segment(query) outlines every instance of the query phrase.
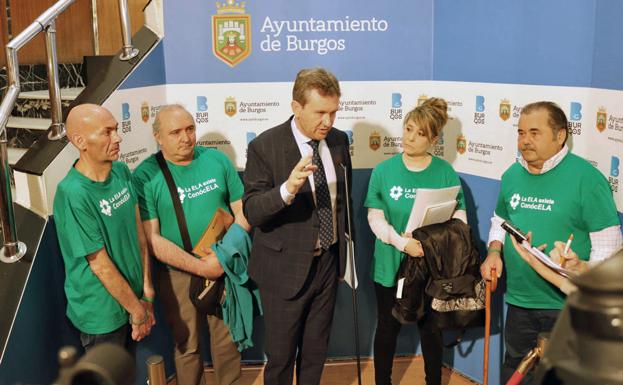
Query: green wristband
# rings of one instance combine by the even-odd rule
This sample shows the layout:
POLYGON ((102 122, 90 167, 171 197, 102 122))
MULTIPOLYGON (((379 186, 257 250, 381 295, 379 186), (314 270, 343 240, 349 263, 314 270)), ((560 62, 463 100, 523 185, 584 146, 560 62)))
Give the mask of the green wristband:
POLYGON ((142 296, 141 301, 149 302, 150 303, 154 303, 154 298, 149 298, 145 296, 142 296))
POLYGON ((501 254, 502 250, 500 248, 494 247, 489 247, 488 249, 488 253, 496 253, 501 254))

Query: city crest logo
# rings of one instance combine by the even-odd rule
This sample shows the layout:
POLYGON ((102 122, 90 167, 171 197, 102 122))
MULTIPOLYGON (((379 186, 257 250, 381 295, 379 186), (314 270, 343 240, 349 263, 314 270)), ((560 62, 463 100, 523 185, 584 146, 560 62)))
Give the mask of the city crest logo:
POLYGON ((251 24, 250 15, 245 14, 245 10, 246 2, 237 2, 234 0, 226 0, 224 3, 216 2, 217 14, 212 16, 212 47, 214 55, 229 66, 234 67, 251 54, 251 24))
POLYGON ((369 146, 373 151, 377 151, 380 148, 381 144, 381 137, 379 133, 375 131, 370 134, 369 139, 369 146))
POLYGON ((227 116, 232 117, 236 114, 237 110, 237 104, 235 98, 231 97, 227 97, 225 100, 224 105, 224 111, 227 116))
POLYGON ((505 99, 503 99, 500 104, 499 107, 499 114, 500 118, 504 121, 508 120, 511 114, 511 105, 509 100, 505 99))
POLYGON ((605 107, 600 107, 597 112, 596 121, 596 128, 597 128, 599 132, 603 132, 606 128, 607 118, 607 111, 605 107))
POLYGON ((460 135, 457 139, 457 145, 456 143, 457 148, 457 152, 462 155, 463 154, 465 153, 467 146, 467 142, 466 138, 462 135, 460 135))
POLYGON ((143 122, 147 123, 149 119, 150 113, 150 108, 147 102, 145 100, 141 105, 141 119, 142 117, 143 122))

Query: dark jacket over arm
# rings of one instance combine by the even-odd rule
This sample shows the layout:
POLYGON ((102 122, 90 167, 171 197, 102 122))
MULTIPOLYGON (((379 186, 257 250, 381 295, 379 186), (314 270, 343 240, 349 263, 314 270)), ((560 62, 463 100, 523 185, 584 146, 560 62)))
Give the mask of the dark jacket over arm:
POLYGON ((445 300, 476 297, 475 284, 480 281, 479 268, 480 260, 478 251, 475 246, 469 226, 458 219, 451 219, 443 223, 430 225, 414 230, 411 236, 421 242, 425 254, 423 258, 404 257, 397 275, 397 280, 404 279, 403 284, 402 298, 397 299, 393 311, 394 316, 402 323, 407 323, 419 321, 431 310, 431 298, 445 300))

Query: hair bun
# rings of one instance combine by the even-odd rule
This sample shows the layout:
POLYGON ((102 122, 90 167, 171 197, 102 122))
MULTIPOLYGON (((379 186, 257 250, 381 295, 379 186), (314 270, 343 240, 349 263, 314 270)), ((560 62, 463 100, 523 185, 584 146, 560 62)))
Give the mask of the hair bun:
POLYGON ((431 109, 437 114, 446 122, 448 118, 447 108, 448 110, 447 102, 442 98, 432 97, 424 101, 422 105, 431 109))
POLYGON ((403 125, 406 125, 409 121, 413 121, 419 128, 425 130, 430 141, 432 141, 439 136, 448 120, 447 103, 444 99, 434 97, 426 100, 421 104, 406 114, 403 125))

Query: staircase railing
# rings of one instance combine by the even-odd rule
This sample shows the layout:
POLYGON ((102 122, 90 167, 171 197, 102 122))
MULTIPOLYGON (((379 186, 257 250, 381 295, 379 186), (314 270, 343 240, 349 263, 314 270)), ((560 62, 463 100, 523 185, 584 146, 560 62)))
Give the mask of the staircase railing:
MULTIPOLYGON (((0 250, 0 261, 7 263, 13 263, 22 258, 26 252, 26 245, 18 240, 14 214, 12 194, 10 180, 10 167, 8 157, 6 126, 20 92, 18 52, 21 48, 41 32, 45 32, 49 94, 51 106, 51 123, 48 133, 48 139, 57 140, 62 138, 66 135, 65 126, 62 120, 62 107, 59 87, 55 21, 57 17, 76 1, 74 0, 60 0, 44 12, 31 24, 6 45, 8 84, 6 94, 0 105, 0 223, 2 227, 3 241, 3 246, 0 250)), ((120 56, 120 60, 128 60, 138 55, 138 50, 132 46, 130 20, 127 0, 119 0, 119 9, 122 27, 123 49, 120 56)))

